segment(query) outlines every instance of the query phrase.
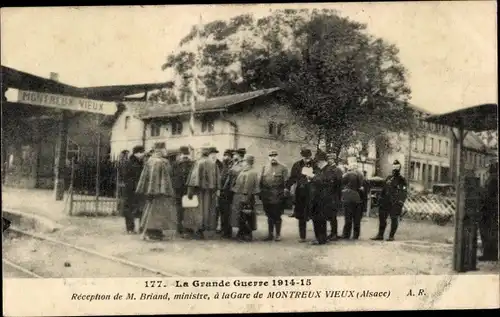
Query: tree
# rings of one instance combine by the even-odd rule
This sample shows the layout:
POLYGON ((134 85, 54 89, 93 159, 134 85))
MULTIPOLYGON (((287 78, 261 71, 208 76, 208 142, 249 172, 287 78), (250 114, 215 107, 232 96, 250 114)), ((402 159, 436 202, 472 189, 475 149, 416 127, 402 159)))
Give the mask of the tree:
MULTIPOLYGON (((209 97, 278 86, 282 87, 288 102, 298 117, 297 122, 305 125, 325 142, 327 150, 340 154, 342 150, 360 141, 365 145, 370 139, 390 147, 386 132, 416 132, 417 128, 414 111, 408 104, 411 92, 406 81, 406 71, 399 59, 397 47, 368 34, 364 25, 340 16, 333 10, 278 10, 265 17, 257 19, 250 15, 241 15, 226 21, 216 21, 205 24, 198 34, 202 41, 200 58, 197 63, 201 67, 199 77, 204 84, 203 92, 209 97)), ((162 68, 172 69, 188 81, 193 79, 193 68, 197 60, 193 50, 197 41, 197 32, 195 27, 181 42, 180 47, 186 49, 169 56, 162 68)))
POLYGON ((174 104, 179 102, 177 97, 173 90, 171 89, 163 89, 158 91, 157 91, 150 94, 148 98, 148 101, 156 102, 160 102, 168 104, 174 104))

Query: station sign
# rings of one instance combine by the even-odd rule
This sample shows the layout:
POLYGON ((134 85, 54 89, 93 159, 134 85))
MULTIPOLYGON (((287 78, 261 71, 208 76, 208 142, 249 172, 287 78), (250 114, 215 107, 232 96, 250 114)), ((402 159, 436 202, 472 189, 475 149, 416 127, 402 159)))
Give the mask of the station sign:
POLYGON ((79 111, 97 113, 107 115, 114 115, 118 108, 114 102, 109 102, 75 97, 63 95, 14 89, 10 88, 5 92, 5 96, 9 102, 14 102, 39 106, 75 111, 79 111))

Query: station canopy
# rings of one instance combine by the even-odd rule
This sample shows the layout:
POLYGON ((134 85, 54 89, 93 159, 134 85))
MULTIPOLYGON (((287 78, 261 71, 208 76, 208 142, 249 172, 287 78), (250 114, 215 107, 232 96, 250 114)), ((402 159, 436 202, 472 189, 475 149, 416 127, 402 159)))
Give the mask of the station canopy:
POLYGON ((432 115, 426 118, 425 121, 432 123, 458 128, 468 131, 479 132, 490 130, 497 130, 498 110, 498 105, 493 103, 488 103, 465 108, 442 114, 432 115))
POLYGON ((126 85, 115 85, 92 87, 78 87, 41 77, 2 65, 1 68, 1 78, 2 86, 6 88, 8 87, 17 89, 66 95, 76 97, 88 98, 106 101, 121 101, 127 96, 133 95, 153 90, 165 88, 171 88, 174 82, 136 84, 126 85))

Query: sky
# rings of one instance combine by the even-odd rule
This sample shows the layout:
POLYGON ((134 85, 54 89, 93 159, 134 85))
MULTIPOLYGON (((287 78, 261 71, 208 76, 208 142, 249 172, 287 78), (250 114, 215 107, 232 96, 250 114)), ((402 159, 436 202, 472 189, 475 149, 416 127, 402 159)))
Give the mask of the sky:
POLYGON ((92 86, 164 82, 172 78, 160 68, 169 53, 175 52, 180 41, 201 18, 203 23, 219 19, 226 20, 239 14, 252 13, 257 17, 267 15, 271 9, 286 8, 313 8, 324 7, 337 10, 342 15, 367 25, 368 32, 386 40, 399 48, 401 61, 409 72, 408 82, 412 90, 412 104, 434 113, 440 113, 487 102, 497 103, 497 77, 496 1, 455 1, 437 2, 423 2, 363 3, 248 5, 204 5, 167 6, 32 8, 1 8, 1 61, 3 65, 44 77, 49 77, 50 72, 57 72, 61 82, 81 87, 92 86))

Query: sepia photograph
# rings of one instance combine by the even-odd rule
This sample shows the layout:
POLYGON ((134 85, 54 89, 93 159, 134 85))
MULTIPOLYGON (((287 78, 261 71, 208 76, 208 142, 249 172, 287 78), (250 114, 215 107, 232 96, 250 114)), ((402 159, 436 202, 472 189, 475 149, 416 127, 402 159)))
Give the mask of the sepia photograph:
MULTIPOLYGON (((4 280, 33 279, 150 278, 145 287, 160 287, 159 278, 175 278, 168 286, 202 288, 310 287, 311 294, 296 296, 349 297, 355 293, 326 293, 313 288, 315 276, 464 276, 499 275, 497 33, 495 1, 400 2, 244 4, 74 7, 1 8, 2 164, 2 272, 4 280)), ((109 300, 113 295, 81 295, 71 290, 67 300, 109 300)), ((360 289, 356 297, 391 297, 390 293, 367 290, 360 289)), ((136 293, 140 300, 167 300, 167 295, 136 293)), ((202 294, 179 293, 174 300, 202 300, 202 294)), ((251 300, 250 294, 226 292, 225 299, 251 300)), ((283 296, 278 292, 265 295, 268 301, 283 296)))

